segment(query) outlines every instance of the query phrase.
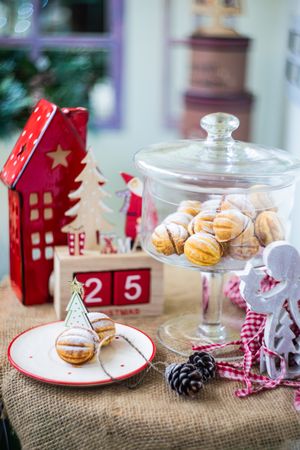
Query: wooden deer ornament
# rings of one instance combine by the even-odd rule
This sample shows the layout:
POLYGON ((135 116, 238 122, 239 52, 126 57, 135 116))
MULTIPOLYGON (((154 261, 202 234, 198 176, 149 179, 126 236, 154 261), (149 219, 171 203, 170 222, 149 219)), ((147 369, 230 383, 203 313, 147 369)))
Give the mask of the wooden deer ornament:
MULTIPOLYGON (((300 316, 298 302, 300 299, 300 256, 297 250, 290 244, 284 241, 278 241, 269 245, 264 251, 263 256, 263 260, 268 274, 279 282, 274 288, 267 292, 260 292, 260 281, 264 275, 262 271, 254 268, 250 262, 241 276, 241 281, 240 288, 241 294, 253 311, 267 315, 266 323, 264 333, 264 339, 266 347, 284 358, 286 366, 286 371, 285 378, 294 378, 300 375, 300 336, 296 337, 295 330, 290 328, 293 323, 300 329, 300 316)), ((262 353, 261 358, 261 371, 266 369, 270 377, 274 379, 278 377, 281 371, 279 359, 262 353)))

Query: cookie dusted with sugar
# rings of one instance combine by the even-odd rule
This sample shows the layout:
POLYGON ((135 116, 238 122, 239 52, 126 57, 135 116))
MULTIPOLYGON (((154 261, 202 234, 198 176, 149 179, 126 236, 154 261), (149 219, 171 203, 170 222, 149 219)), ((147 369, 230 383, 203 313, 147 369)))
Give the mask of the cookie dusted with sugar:
POLYGON ((216 210, 204 210, 198 214, 192 221, 193 225, 193 233, 206 232, 212 234, 214 234, 213 225, 214 220, 216 216, 216 210))
POLYGON ((182 212, 190 215, 195 216, 200 212, 201 208, 201 203, 200 201, 192 200, 185 200, 180 203, 177 210, 178 212, 182 212))
POLYGON ((265 192, 264 190, 268 186, 262 185, 255 185, 250 189, 250 192, 249 197, 256 210, 258 213, 264 211, 264 210, 268 210, 276 212, 278 209, 276 206, 274 199, 271 193, 269 192, 265 192), (261 187, 262 191, 255 192, 257 191, 251 192, 251 190, 258 189, 261 187))
POLYGON ((237 209, 247 216, 248 216, 253 219, 254 218, 256 214, 256 210, 254 206, 247 195, 237 194, 231 194, 226 196, 220 207, 221 211, 229 210, 233 209, 237 209))
POLYGON ((163 224, 169 224, 171 223, 184 226, 186 229, 193 218, 193 216, 184 212, 176 212, 169 215, 163 220, 163 224))
POLYGON ((55 346, 58 356, 65 361, 71 364, 80 365, 85 363, 92 359, 96 351, 97 346, 99 343, 99 339, 96 333, 91 330, 78 327, 75 327, 64 330, 56 339, 55 346))
POLYGON ((229 255, 233 258, 239 260, 248 260, 258 254, 260 247, 258 239, 254 236, 247 241, 239 244, 232 245, 230 242, 229 247, 229 255))
POLYGON ((255 223, 255 234, 259 241, 261 245, 266 246, 275 241, 282 240, 284 239, 284 229, 282 224, 276 212, 270 211, 264 211, 257 216, 255 223))
POLYGON ((201 210, 214 210, 218 212, 220 212, 221 198, 213 198, 208 200, 207 200, 204 202, 202 204, 201 210))
POLYGON ((254 237, 254 225, 253 221, 249 218, 247 222, 247 224, 244 230, 234 239, 230 241, 230 244, 233 245, 242 245, 247 242, 254 237))
POLYGON ((209 266, 217 264, 220 260, 222 256, 222 249, 220 245, 215 238, 215 237, 207 233, 202 232, 200 233, 196 233, 189 237, 185 244, 184 248, 184 252, 187 259, 192 263, 196 265, 203 266, 209 266))
POLYGON ((236 237, 240 235, 247 226, 250 218, 246 216, 237 209, 232 209, 230 210, 226 210, 219 213, 216 216, 213 223, 213 228, 215 236, 218 242, 226 242, 236 238, 236 237))
POLYGON ((184 251, 184 244, 189 236, 189 234, 187 230, 184 226, 173 223, 167 224, 162 224, 156 227, 152 235, 152 243, 155 248, 157 252, 161 253, 167 256, 174 254, 181 255, 184 251))
POLYGON ((93 328, 98 336, 101 342, 104 338, 103 346, 107 345, 111 342, 114 337, 116 333, 116 329, 115 322, 110 318, 106 314, 98 312, 88 312, 88 318, 93 328))

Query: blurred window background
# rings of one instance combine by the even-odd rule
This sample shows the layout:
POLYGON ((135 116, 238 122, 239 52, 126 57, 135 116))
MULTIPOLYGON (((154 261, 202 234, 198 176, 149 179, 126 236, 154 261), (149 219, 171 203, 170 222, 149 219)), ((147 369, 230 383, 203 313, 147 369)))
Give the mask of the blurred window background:
MULTIPOLYGON (((60 107, 87 106, 90 113, 88 146, 93 148, 99 166, 108 181, 107 190, 111 193, 110 206, 117 212, 121 206, 115 191, 124 189, 124 183, 118 172, 137 174, 132 162, 133 155, 138 149, 152 143, 172 140, 182 136, 180 126, 184 111, 184 94, 189 87, 191 67, 190 51, 186 41, 198 26, 210 22, 210 17, 192 14, 192 5, 195 0, 0 0, 0 164, 4 164, 37 99, 44 95, 60 107)), ((299 155, 300 92, 299 71, 300 0, 243 0, 242 16, 226 18, 241 35, 251 39, 246 68, 245 90, 254 94, 255 99, 251 121, 251 140, 257 143, 282 148, 299 155)), ((8 233, 7 188, 1 183, 0 188, 1 217, 0 222, 0 276, 8 272, 8 233)), ((299 219, 295 224, 295 235, 299 241, 300 212, 299 219)), ((119 231, 123 229, 122 217, 115 221, 119 231)))
POLYGON ((0 0, 0 113, 1 133, 5 134, 12 131, 17 127, 21 128, 28 117, 31 108, 39 98, 44 97, 62 106, 74 107, 79 105, 90 109, 90 124, 92 128, 119 128, 121 123, 121 101, 123 6, 123 0, 0 0))

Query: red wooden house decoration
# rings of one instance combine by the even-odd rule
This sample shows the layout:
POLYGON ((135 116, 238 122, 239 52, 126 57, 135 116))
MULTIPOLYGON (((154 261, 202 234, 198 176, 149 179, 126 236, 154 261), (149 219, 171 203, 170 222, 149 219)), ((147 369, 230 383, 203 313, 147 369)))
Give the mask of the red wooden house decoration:
POLYGON ((43 99, 37 104, 5 165, 0 174, 1 179, 9 187, 9 223, 10 245, 10 271, 11 283, 20 301, 27 305, 43 303, 49 301, 50 297, 48 288, 49 278, 53 270, 53 247, 59 245, 66 245, 68 236, 60 230, 69 219, 63 214, 70 204, 68 193, 77 187, 74 180, 81 170, 81 161, 85 154, 88 113, 85 108, 61 108, 43 99))

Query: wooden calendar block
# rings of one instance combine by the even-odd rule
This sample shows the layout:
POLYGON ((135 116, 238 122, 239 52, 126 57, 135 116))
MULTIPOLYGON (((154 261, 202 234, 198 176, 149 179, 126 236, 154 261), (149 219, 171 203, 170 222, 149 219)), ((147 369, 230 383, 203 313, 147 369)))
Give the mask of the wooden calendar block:
POLYGON ((88 272, 84 273, 80 272, 75 274, 74 274, 79 282, 83 283, 84 287, 84 291, 83 302, 87 308, 94 306, 100 307, 110 305, 112 301, 112 272, 88 272))
POLYGON ((70 256, 67 247, 55 247, 54 256, 54 305, 57 316, 60 320, 64 319, 66 314, 65 310, 70 296, 70 283, 76 274, 79 281, 84 282, 86 291, 85 303, 89 311, 100 311, 112 316, 160 315, 163 311, 163 265, 142 251, 120 254, 101 254, 97 251, 91 250, 80 256, 70 256))
POLYGON ((150 277, 151 277, 149 269, 138 269, 140 270, 122 271, 118 271, 114 272, 113 304, 116 305, 129 305, 142 304, 149 303, 150 299, 150 277))

